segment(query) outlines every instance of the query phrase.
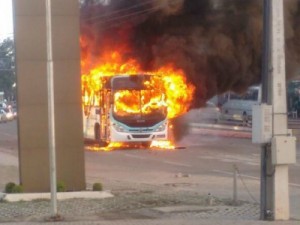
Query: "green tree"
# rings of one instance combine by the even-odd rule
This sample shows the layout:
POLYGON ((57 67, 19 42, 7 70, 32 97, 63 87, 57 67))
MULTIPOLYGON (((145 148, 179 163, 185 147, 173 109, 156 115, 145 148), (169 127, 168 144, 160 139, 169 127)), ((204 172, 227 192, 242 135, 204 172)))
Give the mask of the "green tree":
POLYGON ((8 100, 15 100, 16 92, 15 94, 15 89, 16 77, 14 68, 14 43, 12 39, 8 38, 7 38, 0 43, 0 92, 4 92, 5 98, 8 100))

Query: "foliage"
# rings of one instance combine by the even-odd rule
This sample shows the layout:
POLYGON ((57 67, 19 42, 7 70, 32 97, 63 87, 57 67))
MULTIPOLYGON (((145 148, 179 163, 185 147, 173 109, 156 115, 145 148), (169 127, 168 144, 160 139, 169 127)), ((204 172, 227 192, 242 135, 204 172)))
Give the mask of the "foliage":
POLYGON ((15 185, 12 190, 12 193, 23 193, 23 187, 20 185, 15 185))
POLYGON ((93 191, 102 191, 103 189, 103 187, 101 183, 94 183, 93 186, 93 191))
POLYGON ((10 182, 6 184, 5 188, 5 192, 8 193, 22 193, 23 191, 23 187, 20 185, 16 185, 15 183, 11 182, 10 182))
POLYGON ((5 68, 0 68, 0 93, 2 90, 5 94, 5 98, 9 100, 14 100, 15 98, 15 90, 14 85, 16 82, 16 78, 15 73, 13 67, 14 69, 13 63, 14 65, 14 44, 13 40, 8 38, 8 39, 3 40, 0 44, 0 58, 1 62, 4 62, 10 66, 5 66, 5 68))
POLYGON ((64 182, 63 181, 59 181, 57 184, 57 192, 65 192, 66 190, 66 186, 64 182))
POLYGON ((10 182, 6 184, 5 187, 5 193, 12 193, 13 188, 17 185, 16 184, 12 182, 10 182))

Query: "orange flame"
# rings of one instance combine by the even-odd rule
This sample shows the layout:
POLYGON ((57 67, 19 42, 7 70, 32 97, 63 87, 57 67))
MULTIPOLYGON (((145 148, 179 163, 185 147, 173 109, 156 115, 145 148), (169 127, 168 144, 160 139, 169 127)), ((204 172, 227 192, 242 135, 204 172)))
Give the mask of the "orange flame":
MULTIPOLYGON (((169 119, 174 118, 183 114, 189 109, 193 96, 195 88, 192 84, 188 84, 183 71, 175 68, 170 64, 160 68, 155 71, 142 71, 136 60, 130 59, 125 62, 123 62, 120 52, 112 51, 109 53, 105 52, 101 58, 100 63, 86 73, 82 74, 82 83, 83 105, 89 105, 91 98, 97 98, 97 94, 103 86, 104 82, 104 77, 117 75, 148 74, 155 75, 148 85, 161 90, 162 88, 166 96, 163 98, 155 93, 148 94, 143 96, 144 99, 148 98, 142 109, 146 114, 150 106, 153 108, 166 104, 167 108, 167 116, 169 119)), ((135 96, 136 93, 124 90, 116 93, 115 98, 119 104, 117 104, 115 109, 121 109, 128 112, 137 110, 137 102, 134 102, 135 96)), ((83 56, 81 64, 84 68, 87 64, 83 56)))
MULTIPOLYGON (((81 66, 82 74, 81 78, 82 84, 82 101, 84 110, 88 110, 92 101, 95 106, 99 101, 100 95, 100 91, 103 87, 109 76, 122 75, 131 75, 144 74, 153 75, 150 80, 143 81, 147 90, 137 91, 119 90, 114 93, 114 111, 121 115, 128 113, 136 113, 141 110, 143 114, 148 114, 163 109, 166 114, 168 119, 171 119, 181 115, 188 111, 192 101, 195 89, 193 85, 187 82, 186 77, 183 70, 176 68, 171 63, 153 71, 144 71, 135 59, 124 59, 123 52, 129 51, 123 46, 119 46, 117 50, 107 49, 102 50, 103 54, 95 60, 87 50, 88 48, 87 39, 81 36, 80 41, 82 53, 81 54, 81 66)), ((171 141, 156 141, 152 143, 151 148, 168 149, 175 149, 171 141)), ((123 144, 110 143, 110 146, 101 149, 107 151, 124 146, 123 144)))
POLYGON ((171 141, 167 140, 165 141, 152 141, 151 145, 149 146, 153 149, 163 149, 161 150, 166 149, 171 150, 175 149, 175 147, 171 141))

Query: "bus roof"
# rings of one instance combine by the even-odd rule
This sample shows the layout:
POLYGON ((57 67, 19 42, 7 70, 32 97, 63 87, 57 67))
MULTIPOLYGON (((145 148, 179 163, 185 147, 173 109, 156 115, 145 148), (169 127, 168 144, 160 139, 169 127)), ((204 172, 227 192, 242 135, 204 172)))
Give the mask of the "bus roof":
POLYGON ((154 75, 148 74, 134 74, 130 75, 116 75, 112 77, 111 76, 107 82, 105 87, 108 89, 112 89, 119 90, 125 89, 127 90, 134 89, 143 89, 145 80, 149 80, 154 75))

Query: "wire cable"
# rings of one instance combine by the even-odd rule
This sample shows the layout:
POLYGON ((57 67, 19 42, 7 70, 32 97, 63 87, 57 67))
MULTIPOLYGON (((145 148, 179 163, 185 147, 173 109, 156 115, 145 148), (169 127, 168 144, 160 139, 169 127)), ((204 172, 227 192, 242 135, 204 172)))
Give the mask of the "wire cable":
POLYGON ((147 0, 142 3, 136 4, 132 6, 122 9, 113 11, 110 13, 102 15, 98 15, 93 17, 85 18, 81 18, 85 21, 90 21, 95 19, 99 19, 107 17, 111 17, 115 14, 116 14, 128 11, 131 9, 138 8, 138 7, 146 5, 151 3, 153 1, 151 0, 147 0))
POLYGON ((235 168, 243 185, 251 199, 256 203, 258 204, 258 202, 254 196, 252 194, 246 184, 237 166, 235 166, 235 168))
POLYGON ((114 23, 116 24, 112 23, 108 24, 110 26, 122 24, 128 21, 127 17, 132 17, 143 14, 150 13, 155 11, 160 8, 158 7, 153 7, 153 8, 145 10, 144 10, 137 12, 129 14, 119 17, 112 18, 111 20, 103 21, 99 21, 94 23, 94 24, 103 23, 111 22, 113 21, 122 19, 126 21, 120 21, 120 23, 114 23))
POLYGON ((113 18, 102 21, 102 20, 99 21, 94 23, 94 24, 101 23, 105 23, 113 21, 122 19, 127 18, 133 16, 142 14, 146 12, 157 10, 160 7, 152 7, 152 8, 144 10, 139 11, 132 13, 131 13, 117 17, 113 17, 113 18))

